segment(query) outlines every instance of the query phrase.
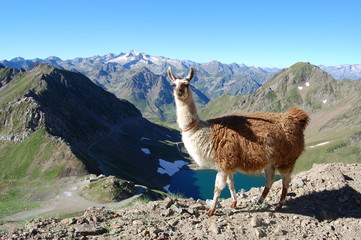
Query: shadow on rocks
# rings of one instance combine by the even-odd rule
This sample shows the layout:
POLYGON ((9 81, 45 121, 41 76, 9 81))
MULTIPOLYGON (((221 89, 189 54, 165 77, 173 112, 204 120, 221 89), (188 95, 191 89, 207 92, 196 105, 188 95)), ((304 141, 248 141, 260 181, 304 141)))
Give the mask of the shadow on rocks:
POLYGON ((301 196, 297 197, 297 196, 288 199, 285 206, 280 212, 286 213, 290 213, 304 215, 314 217, 321 221, 328 221, 335 220, 339 218, 361 218, 361 194, 350 186, 347 185, 337 190, 326 190, 322 191, 314 192, 301 196))
POLYGON ((348 185, 347 185, 337 190, 329 190, 317 191, 300 196, 296 196, 296 194, 292 192, 289 193, 284 207, 278 211, 275 210, 275 206, 272 206, 266 203, 261 205, 255 205, 253 202, 251 205, 238 208, 233 214, 248 212, 278 212, 288 214, 295 214, 313 217, 321 221, 332 221, 341 218, 361 218, 361 194, 357 191, 348 185))

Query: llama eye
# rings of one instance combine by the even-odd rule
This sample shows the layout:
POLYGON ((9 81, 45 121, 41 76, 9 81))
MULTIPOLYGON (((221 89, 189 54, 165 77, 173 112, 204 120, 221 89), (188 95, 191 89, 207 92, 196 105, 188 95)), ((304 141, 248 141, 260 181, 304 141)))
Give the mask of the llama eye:
POLYGON ((173 83, 173 84, 170 85, 174 88, 175 86, 176 88, 176 84, 173 83))

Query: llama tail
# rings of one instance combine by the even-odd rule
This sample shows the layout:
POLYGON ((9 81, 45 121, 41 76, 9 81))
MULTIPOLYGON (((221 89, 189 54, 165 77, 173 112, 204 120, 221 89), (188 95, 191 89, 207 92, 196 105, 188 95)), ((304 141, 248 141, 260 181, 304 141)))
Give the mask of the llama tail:
POLYGON ((285 117, 287 120, 292 122, 293 124, 294 125, 298 125, 302 130, 306 130, 305 129, 308 124, 310 120, 310 119, 307 113, 300 109, 296 107, 292 107, 294 108, 290 108, 288 111, 284 113, 285 117))

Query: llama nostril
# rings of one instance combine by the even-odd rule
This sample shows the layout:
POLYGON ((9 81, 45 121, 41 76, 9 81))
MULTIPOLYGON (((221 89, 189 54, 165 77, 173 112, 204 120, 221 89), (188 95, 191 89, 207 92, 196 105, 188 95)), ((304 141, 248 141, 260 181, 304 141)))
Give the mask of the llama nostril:
POLYGON ((177 93, 178 96, 183 96, 184 95, 184 91, 182 90, 178 90, 177 93))

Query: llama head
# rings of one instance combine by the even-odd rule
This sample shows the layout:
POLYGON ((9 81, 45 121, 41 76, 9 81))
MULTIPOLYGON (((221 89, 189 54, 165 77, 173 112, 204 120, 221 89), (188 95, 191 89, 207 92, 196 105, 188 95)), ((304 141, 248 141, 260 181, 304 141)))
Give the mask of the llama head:
POLYGON ((173 93, 176 99, 187 99, 190 94, 190 81, 193 79, 194 75, 194 70, 192 66, 190 69, 190 71, 187 77, 183 78, 181 78, 177 77, 174 73, 172 73, 170 66, 168 69, 168 75, 171 80, 171 84, 173 88, 173 93))

